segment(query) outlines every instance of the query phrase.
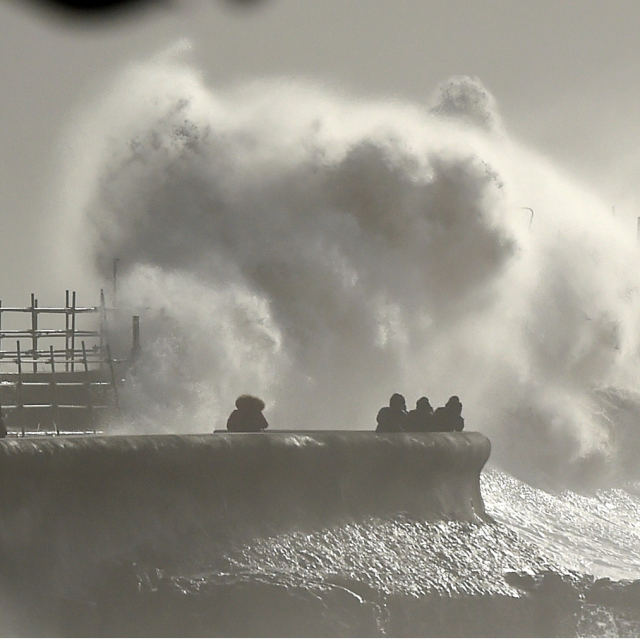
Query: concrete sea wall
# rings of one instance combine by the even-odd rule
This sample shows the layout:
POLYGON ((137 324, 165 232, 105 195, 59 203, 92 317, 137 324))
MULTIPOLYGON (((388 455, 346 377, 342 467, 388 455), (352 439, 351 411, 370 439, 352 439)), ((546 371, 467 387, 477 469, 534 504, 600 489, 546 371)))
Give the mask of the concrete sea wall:
POLYGON ((478 476, 490 453, 490 441, 479 433, 443 434, 377 434, 369 432, 275 432, 259 434, 236 434, 31 438, 5 439, 0 444, 0 560, 5 584, 24 581, 67 594, 89 585, 101 563, 121 560, 157 563, 166 566, 212 561, 227 549, 258 537, 289 531, 310 531, 372 516, 390 516, 403 513, 424 520, 451 519, 476 522, 485 517, 478 476))

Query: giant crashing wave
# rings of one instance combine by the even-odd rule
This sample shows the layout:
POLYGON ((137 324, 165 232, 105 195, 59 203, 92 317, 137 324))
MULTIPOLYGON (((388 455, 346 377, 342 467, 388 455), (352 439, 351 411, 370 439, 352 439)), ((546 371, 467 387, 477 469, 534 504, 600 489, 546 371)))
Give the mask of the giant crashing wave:
MULTIPOLYGON (((247 391, 264 397, 271 428, 290 430, 372 430, 376 410, 397 390, 412 400, 426 393, 438 405, 455 392, 463 399, 468 428, 488 434, 493 442, 493 463, 540 487, 588 489, 633 476, 637 437, 638 280, 635 243, 601 198, 507 134, 490 93, 475 79, 456 77, 441 85, 428 106, 357 98, 304 81, 264 80, 213 91, 176 50, 148 62, 131 66, 82 121, 72 143, 74 163, 67 171, 62 251, 91 239, 85 260, 72 266, 102 285, 118 263, 118 304, 142 317, 144 352, 127 378, 123 419, 109 426, 109 433, 190 433, 222 428, 236 396, 247 391)), ((483 482, 502 524, 431 521, 405 514, 259 537, 210 563, 171 568, 170 558, 145 557, 145 549, 123 556, 110 589, 122 598, 93 596, 113 609, 99 613, 111 635, 134 633, 144 611, 145 632, 170 630, 172 616, 181 623, 177 635, 260 635, 266 628, 275 634, 437 635, 442 634, 563 635, 576 633, 574 610, 580 600, 600 608, 612 586, 558 561, 563 552, 540 554, 540 529, 522 527, 501 497, 527 494, 520 483, 495 471, 483 482), (444 606, 440 595, 458 595, 444 606)), ((128 342, 128 322, 111 328, 113 341, 128 342)))
POLYGON ((638 443, 638 293, 637 246, 623 224, 593 192, 508 135, 490 93, 477 80, 458 76, 441 85, 428 106, 389 100, 363 100, 299 80, 259 80, 227 89, 209 89, 199 72, 182 60, 184 43, 150 61, 131 66, 76 127, 65 185, 63 250, 91 239, 81 270, 93 272, 100 283, 110 280, 117 259, 119 304, 142 315, 146 354, 128 381, 128 419, 117 427, 121 433, 221 429, 237 394, 250 392, 264 397, 271 426, 280 429, 371 429, 376 412, 393 392, 403 392, 410 403, 423 394, 438 405, 455 393, 462 398, 469 426, 491 436, 495 460, 522 479, 562 486, 598 485, 614 473, 633 473, 638 443))

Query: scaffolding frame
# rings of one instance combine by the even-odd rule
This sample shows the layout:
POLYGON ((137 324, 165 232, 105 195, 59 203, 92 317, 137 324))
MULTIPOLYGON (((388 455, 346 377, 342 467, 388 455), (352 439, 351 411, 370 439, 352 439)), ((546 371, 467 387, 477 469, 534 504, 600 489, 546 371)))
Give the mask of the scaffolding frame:
POLYGON ((30 410, 47 411, 56 434, 60 434, 60 418, 61 410, 83 411, 88 425, 93 425, 97 410, 120 409, 114 367, 107 331, 107 309, 103 290, 100 291, 100 302, 99 306, 85 307, 77 306, 77 292, 66 290, 65 307, 39 307, 37 298, 32 292, 30 305, 25 307, 5 307, 0 300, 0 386, 12 399, 1 403, 0 408, 10 412, 17 411, 19 433, 24 436, 28 421, 24 413, 30 410), (5 314, 25 314, 30 316, 30 327, 26 329, 3 329, 2 319, 5 314), (64 329, 43 329, 38 317, 65 314, 64 329), (77 314, 98 314, 98 330, 78 329, 77 314), (105 389, 110 391, 114 401, 112 405, 94 401, 94 390, 105 389), (2 349, 2 343, 12 339, 16 340, 15 349, 2 349), (73 402, 60 400, 61 393, 73 396, 73 402), (86 338, 93 339, 94 345, 87 349, 86 338), (39 394, 45 401, 34 401, 33 397, 39 394), (25 338, 32 348, 23 348, 25 338), (49 343, 47 349, 41 346, 45 340, 49 343), (61 343, 63 338, 65 343, 54 346, 53 342, 61 343))

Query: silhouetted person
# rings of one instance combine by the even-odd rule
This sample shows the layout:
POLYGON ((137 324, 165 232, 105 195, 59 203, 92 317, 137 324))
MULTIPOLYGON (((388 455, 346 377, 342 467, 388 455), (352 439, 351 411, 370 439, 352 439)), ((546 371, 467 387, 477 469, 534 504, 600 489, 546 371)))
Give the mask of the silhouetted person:
POLYGON ((462 431, 464 427, 464 420, 461 415, 462 409, 462 404, 457 396, 452 396, 447 402, 444 407, 439 407, 434 414, 434 431, 446 431, 451 432, 458 431, 462 431))
POLYGON ((405 398, 401 394, 395 393, 390 397, 389 405, 380 409, 377 416, 377 425, 376 432, 385 433, 401 432, 405 431, 407 415, 405 398))
POLYGON ((434 411, 427 397, 420 397, 416 403, 416 408, 410 411, 407 416, 405 431, 418 432, 430 432, 434 430, 434 411))
POLYGON ((262 412, 265 407, 265 403, 259 398, 249 395, 241 395, 235 402, 236 409, 230 415, 227 422, 227 430, 231 432, 260 432, 268 428, 268 423, 262 412))

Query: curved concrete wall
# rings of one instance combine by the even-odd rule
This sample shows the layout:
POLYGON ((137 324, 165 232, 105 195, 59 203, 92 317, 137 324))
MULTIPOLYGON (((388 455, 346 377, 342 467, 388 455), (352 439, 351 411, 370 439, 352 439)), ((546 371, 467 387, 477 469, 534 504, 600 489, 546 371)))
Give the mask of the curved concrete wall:
POLYGON ((155 561, 158 566, 190 561, 206 562, 221 556, 230 545, 255 537, 291 530, 311 530, 368 517, 384 517, 404 513, 420 519, 448 519, 475 520, 485 517, 478 476, 490 453, 489 439, 478 433, 436 434, 377 434, 370 432, 274 432, 259 434, 235 434, 33 438, 0 440, 0 563, 8 580, 12 575, 37 576, 64 589, 88 579, 101 561, 118 559, 155 561))

